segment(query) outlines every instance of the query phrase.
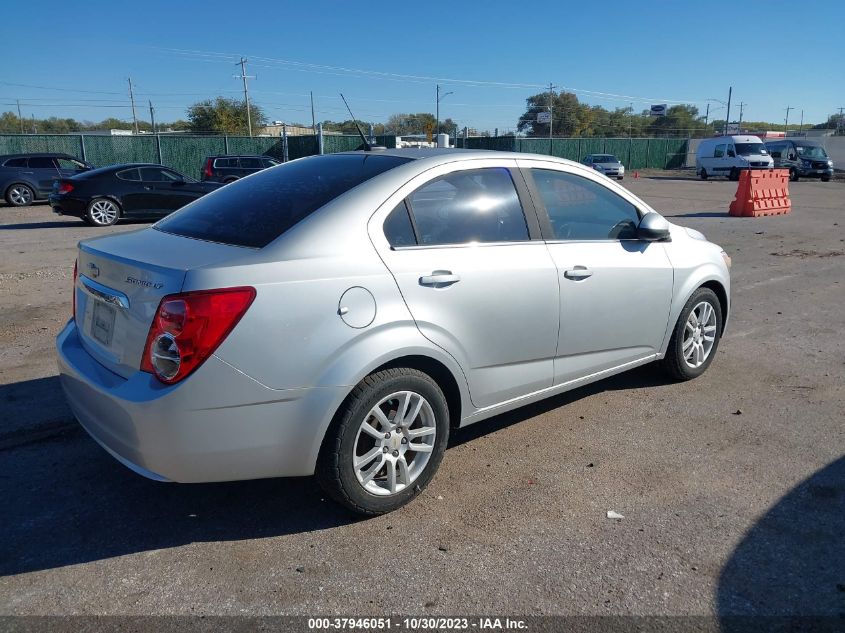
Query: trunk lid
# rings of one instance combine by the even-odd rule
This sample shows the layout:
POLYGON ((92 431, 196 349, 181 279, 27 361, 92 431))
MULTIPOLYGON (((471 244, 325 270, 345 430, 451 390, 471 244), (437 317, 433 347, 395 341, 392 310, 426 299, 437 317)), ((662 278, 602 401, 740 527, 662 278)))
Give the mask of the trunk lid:
POLYGON ((154 315, 162 297, 180 292, 188 270, 222 262, 245 254, 245 249, 172 235, 150 228, 80 241, 77 261, 78 277, 74 290, 76 297, 76 320, 81 342, 91 356, 103 365, 126 379, 139 370, 145 342, 154 315))

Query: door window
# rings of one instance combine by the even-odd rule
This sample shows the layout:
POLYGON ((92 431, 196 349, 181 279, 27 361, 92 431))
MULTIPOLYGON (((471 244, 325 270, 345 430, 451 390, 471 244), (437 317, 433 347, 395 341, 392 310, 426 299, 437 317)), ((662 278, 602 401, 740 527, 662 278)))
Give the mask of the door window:
POLYGON ((640 218, 635 206, 603 185, 592 180, 569 173, 551 170, 532 169, 531 172, 537 189, 548 214, 554 239, 575 241, 635 239, 637 226, 640 218))
POLYGON ((262 169, 262 163, 261 159, 255 158, 240 158, 240 164, 241 168, 252 169, 262 169))
POLYGON ((724 156, 725 152, 726 145, 724 144, 720 144, 715 147, 714 156, 714 158, 720 158, 724 156))
POLYGON ((56 168, 56 166, 53 158, 49 157, 29 157, 29 168, 44 168, 51 169, 56 168))
POLYGON ((4 166, 9 167, 27 167, 27 158, 16 158, 14 159, 10 159, 5 162, 4 166))
POLYGON ((62 158, 58 158, 57 161, 60 169, 81 171, 87 168, 82 162, 71 159, 62 158))
POLYGON ((458 171, 435 179, 414 192, 409 199, 420 245, 462 244, 476 242, 505 242, 530 240, 524 214, 509 170, 505 168, 487 168, 474 170, 458 171))

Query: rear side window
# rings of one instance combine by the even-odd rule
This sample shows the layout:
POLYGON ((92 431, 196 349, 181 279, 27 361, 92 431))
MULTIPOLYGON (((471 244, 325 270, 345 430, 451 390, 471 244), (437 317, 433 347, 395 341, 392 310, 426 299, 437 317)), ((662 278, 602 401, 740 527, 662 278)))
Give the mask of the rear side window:
POLYGON ((136 167, 131 169, 128 169, 117 172, 116 175, 119 179, 130 181, 140 181, 139 171, 136 167))
POLYGON ((389 215, 384 224, 384 230, 385 236, 392 247, 400 247, 417 245, 417 243, 407 207, 406 202, 403 200, 389 215))
POLYGON ((300 159, 271 170, 260 171, 248 179, 232 183, 201 198, 155 225, 155 229, 174 234, 209 241, 256 248, 264 247, 319 208, 360 184, 411 159, 401 157, 369 154, 337 154, 300 159))
POLYGON ((4 166, 9 167, 27 167, 27 158, 16 158, 14 159, 10 159, 5 162, 4 166))
POLYGON ((238 168, 238 158, 219 158, 214 161, 214 167, 219 168, 238 168))
POLYGON ((532 168, 531 173, 549 217, 554 239, 580 241, 631 239, 636 238, 636 229, 640 218, 635 206, 603 185, 589 179, 569 173, 532 168))
POLYGON ((496 242, 527 241, 529 236, 524 214, 509 170, 502 168, 487 168, 455 172, 435 179, 414 192, 409 198, 420 245, 440 245, 479 242, 496 242))
POLYGON ((240 158, 240 164, 241 168, 254 169, 258 169, 262 168, 262 163, 261 159, 255 158, 240 158))

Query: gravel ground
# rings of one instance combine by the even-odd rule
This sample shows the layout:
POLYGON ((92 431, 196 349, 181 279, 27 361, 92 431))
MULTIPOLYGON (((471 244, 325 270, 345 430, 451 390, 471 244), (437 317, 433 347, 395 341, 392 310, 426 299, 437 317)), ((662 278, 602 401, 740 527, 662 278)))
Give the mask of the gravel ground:
POLYGON ((195 485, 160 484, 142 479, 118 464, 77 427, 64 403, 56 376, 53 339, 69 316, 71 271, 77 239, 141 227, 124 224, 101 231, 52 214, 45 204, 21 210, 0 209, 0 614, 356 614, 361 615, 474 613, 620 615, 845 614, 845 387, 845 295, 845 183, 792 183, 793 212, 787 216, 750 219, 725 215, 736 184, 722 181, 700 182, 665 172, 623 182, 675 222, 703 231, 733 257, 733 308, 727 334, 708 373, 693 382, 673 385, 648 366, 457 432, 437 476, 418 501, 391 515, 361 521, 321 497, 310 479, 195 485), (606 519, 608 509, 623 514, 624 520, 606 519))

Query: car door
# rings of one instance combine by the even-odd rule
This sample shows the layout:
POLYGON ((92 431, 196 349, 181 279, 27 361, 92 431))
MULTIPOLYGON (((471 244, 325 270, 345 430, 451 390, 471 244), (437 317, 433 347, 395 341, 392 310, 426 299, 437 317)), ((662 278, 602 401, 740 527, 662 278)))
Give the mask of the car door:
POLYGON ((187 183, 184 177, 176 172, 162 167, 141 167, 140 171, 142 183, 146 192, 147 208, 153 215, 164 216, 183 206, 197 197, 195 193, 186 188, 187 183))
POLYGON ((54 158, 47 156, 31 156, 28 160, 28 171, 31 172, 31 177, 36 184, 40 198, 46 197, 53 190, 53 182, 60 177, 59 170, 54 158))
POLYGON ((132 167, 117 172, 112 176, 105 174, 98 177, 98 194, 114 195, 119 199, 123 212, 128 215, 141 216, 148 215, 147 206, 149 202, 148 198, 149 190, 145 188, 141 180, 138 167, 132 167))
POLYGON ((519 161, 524 167, 550 253, 556 265, 560 287, 561 323, 554 366, 554 384, 563 384, 590 375, 653 357, 659 352, 666 334, 673 289, 673 270, 663 244, 636 240, 636 230, 640 217, 638 210, 624 189, 610 182, 602 183, 590 175, 561 170, 559 165, 519 161))
MULTIPOLYGON (((551 386, 559 320, 557 272, 548 251, 541 239, 533 208, 524 209, 513 175, 514 161, 488 160, 441 166, 410 182, 394 198, 386 223, 383 216, 371 233, 374 240, 386 241, 382 225, 391 236, 405 234, 405 239, 390 237, 382 256, 394 277, 421 334, 456 358, 465 373, 473 403, 481 409, 551 386)), ((523 200, 530 202, 522 182, 523 200)))

